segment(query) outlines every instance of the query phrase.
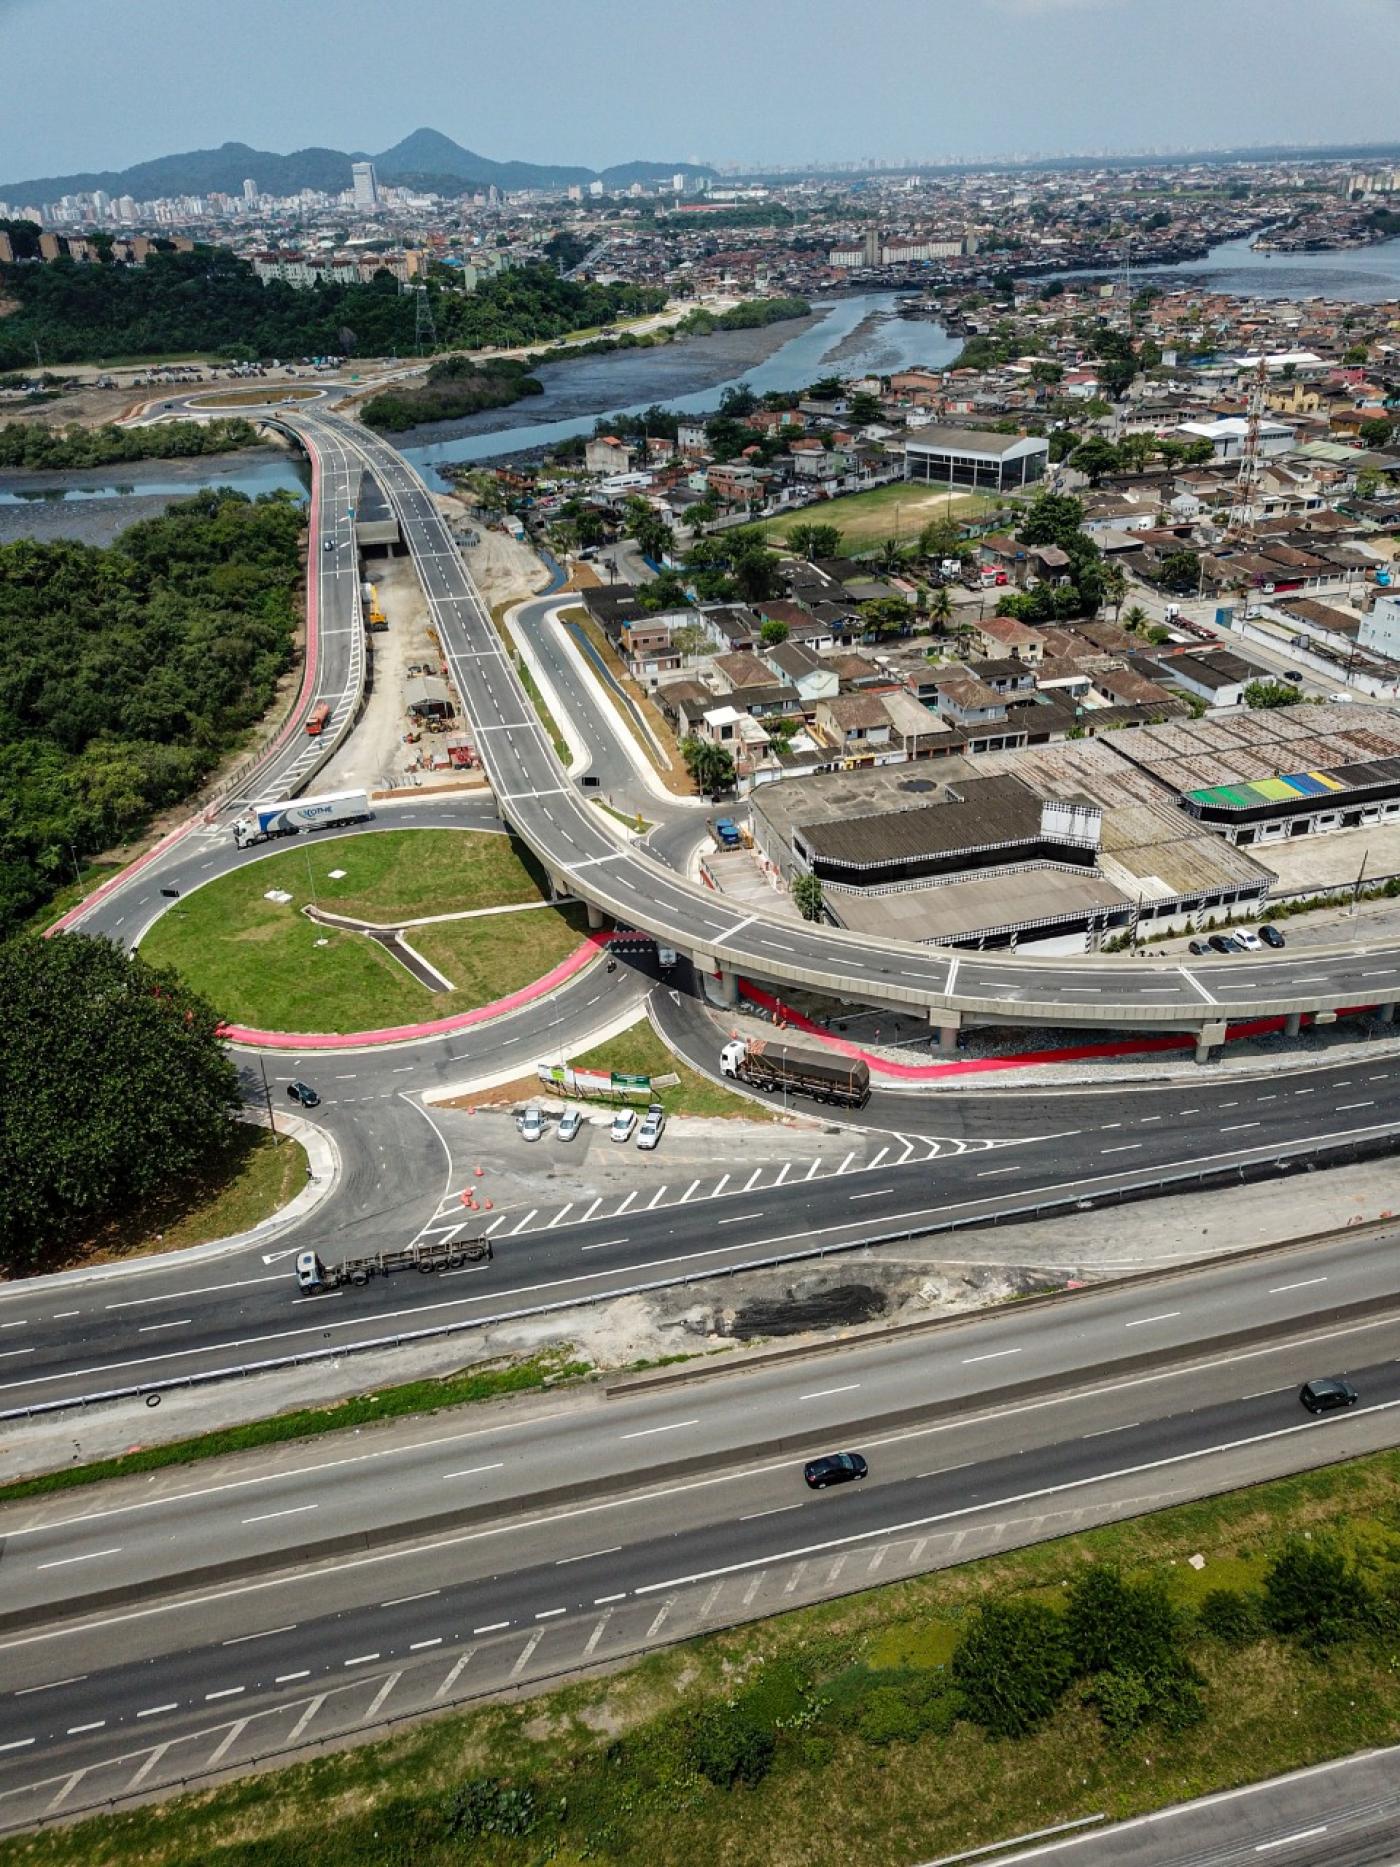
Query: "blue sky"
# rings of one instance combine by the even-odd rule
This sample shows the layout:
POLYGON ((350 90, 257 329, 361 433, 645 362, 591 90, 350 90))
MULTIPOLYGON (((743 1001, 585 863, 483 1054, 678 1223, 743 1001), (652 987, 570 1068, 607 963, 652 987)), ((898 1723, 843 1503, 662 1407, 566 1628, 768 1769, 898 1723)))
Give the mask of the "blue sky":
POLYGON ((310 143, 380 150, 425 123, 488 156, 601 166, 638 157, 748 164, 932 158, 1251 143, 1386 140, 1400 132, 1382 75, 1400 58, 1400 0, 503 0, 50 0, 0 0, 0 176, 11 180, 107 167, 232 139, 283 152, 310 143))

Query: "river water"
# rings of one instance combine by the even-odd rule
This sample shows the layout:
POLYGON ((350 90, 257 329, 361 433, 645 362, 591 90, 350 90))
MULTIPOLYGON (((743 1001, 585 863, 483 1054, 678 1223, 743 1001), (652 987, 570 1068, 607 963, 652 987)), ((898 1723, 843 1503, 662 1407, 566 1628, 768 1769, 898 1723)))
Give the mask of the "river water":
MULTIPOLYGON (((1316 297, 1360 303, 1376 302, 1400 297, 1400 239, 1392 239, 1370 247, 1345 251, 1272 255, 1255 250, 1247 237, 1223 243, 1199 260, 1134 269, 1134 277, 1167 287, 1176 282, 1230 295, 1297 300, 1316 297)), ((1103 272, 1069 271, 1053 275, 1064 279, 1110 276, 1103 272)))

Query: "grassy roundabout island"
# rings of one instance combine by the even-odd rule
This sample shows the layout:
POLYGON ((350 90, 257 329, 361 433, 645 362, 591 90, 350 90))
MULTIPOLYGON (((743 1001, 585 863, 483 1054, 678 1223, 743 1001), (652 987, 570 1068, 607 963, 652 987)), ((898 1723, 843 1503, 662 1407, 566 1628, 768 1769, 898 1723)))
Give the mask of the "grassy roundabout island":
POLYGON ((543 976, 579 946, 587 927, 583 907, 550 907, 537 865, 504 834, 443 829, 378 831, 334 838, 301 838, 184 896, 149 930, 140 950, 152 964, 173 966, 232 1023, 283 1031, 346 1033, 450 1016, 488 1003, 543 976), (520 909, 409 929, 406 937, 416 951, 453 984, 450 992, 431 992, 382 946, 363 933, 315 922, 302 910, 311 905, 390 927, 420 917, 500 907, 520 909))

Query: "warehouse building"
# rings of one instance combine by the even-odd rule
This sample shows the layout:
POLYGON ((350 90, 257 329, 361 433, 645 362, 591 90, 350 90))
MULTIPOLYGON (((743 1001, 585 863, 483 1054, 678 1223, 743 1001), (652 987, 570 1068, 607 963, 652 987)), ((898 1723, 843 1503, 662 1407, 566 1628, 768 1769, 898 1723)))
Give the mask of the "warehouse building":
POLYGON ((1049 460, 1049 443, 1044 437, 930 426, 905 442, 904 480, 958 485, 996 493, 1031 485, 1045 475, 1049 460))

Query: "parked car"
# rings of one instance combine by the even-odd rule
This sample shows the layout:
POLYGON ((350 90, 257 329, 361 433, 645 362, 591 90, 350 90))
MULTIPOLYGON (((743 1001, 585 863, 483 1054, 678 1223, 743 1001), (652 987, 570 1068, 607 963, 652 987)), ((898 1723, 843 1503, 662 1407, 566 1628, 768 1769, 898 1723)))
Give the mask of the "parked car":
POLYGON ((640 1150, 652 1150, 656 1148, 664 1130, 666 1120, 664 1108, 660 1103, 653 1103, 649 1107, 637 1134, 636 1143, 640 1150))
POLYGON ((320 1097, 310 1086, 299 1080, 293 1079, 288 1085, 288 1097, 305 1108, 312 1108, 319 1105, 320 1097))
POLYGON ((629 1140, 637 1121, 637 1115, 634 1109, 625 1107, 617 1109, 610 1127, 610 1140, 615 1143, 624 1143, 629 1140))
POLYGON ((804 1469, 804 1478, 809 1488, 815 1489, 864 1479, 868 1473, 867 1460, 858 1453, 844 1452, 832 1455, 825 1455, 807 1463, 804 1469))
POLYGON ((1207 944, 1199 940, 1191 940, 1188 950, 1190 954, 1197 957, 1206 955, 1209 951, 1207 944))
POLYGON ((1284 672, 1283 678, 1290 683, 1301 684, 1303 677, 1302 673, 1298 670, 1294 669, 1290 669, 1284 672))
POLYGON ((576 1138, 582 1125, 582 1117, 579 1108, 570 1106, 562 1115, 557 1126, 557 1140, 568 1142, 576 1138))
POLYGON ((1302 1405, 1312 1414, 1352 1407, 1359 1401, 1359 1392, 1343 1377, 1324 1377, 1308 1381, 1300 1391, 1299 1398, 1302 1405))
POLYGON ((1286 945, 1286 941, 1282 932, 1274 925, 1267 923, 1259 929, 1260 937, 1264 944, 1273 949, 1283 949, 1286 945))
POLYGON ((543 1112, 539 1108, 532 1106, 526 1109, 518 1119, 518 1129, 522 1139, 528 1142, 536 1142, 542 1137, 545 1127, 543 1112))
POLYGON ((1216 934, 1209 937, 1208 942, 1210 949, 1220 954, 1228 954, 1239 950, 1235 943, 1230 937, 1225 935, 1216 934))
POLYGON ((1233 937, 1239 947, 1246 951, 1259 951, 1263 944, 1258 933, 1247 929, 1243 929, 1236 933, 1233 937))

